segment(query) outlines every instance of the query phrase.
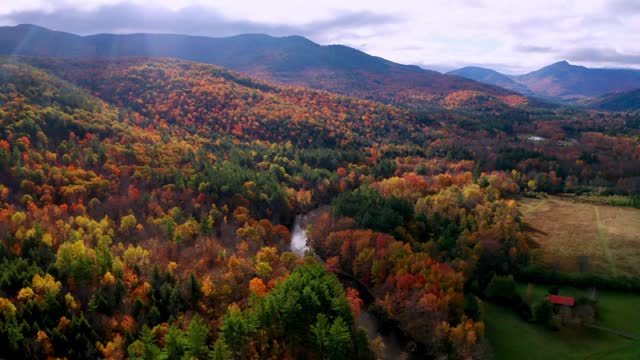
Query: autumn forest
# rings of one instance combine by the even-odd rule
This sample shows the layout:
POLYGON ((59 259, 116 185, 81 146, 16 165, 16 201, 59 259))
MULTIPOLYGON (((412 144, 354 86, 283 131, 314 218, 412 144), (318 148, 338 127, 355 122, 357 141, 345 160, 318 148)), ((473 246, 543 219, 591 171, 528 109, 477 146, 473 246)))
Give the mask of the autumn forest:
POLYGON ((420 95, 404 91, 396 98, 381 102, 251 78, 217 66, 172 59, 127 58, 111 59, 54 59, 39 57, 4 57, 0 67, 0 358, 218 359, 382 359, 386 344, 368 334, 360 320, 365 310, 404 337, 409 358, 485 359, 495 356, 486 334, 484 301, 503 305, 533 322, 547 323, 546 310, 513 292, 514 282, 593 283, 615 291, 640 291, 640 277, 624 273, 583 275, 548 271, 536 261, 539 246, 531 238, 519 204, 522 198, 589 195, 625 199, 630 207, 640 207, 640 114, 631 112, 602 112, 546 104, 513 95, 498 97, 473 89, 445 94, 421 107, 420 95), (291 249, 293 225, 299 215, 313 213, 307 230, 308 250, 302 254, 291 249))

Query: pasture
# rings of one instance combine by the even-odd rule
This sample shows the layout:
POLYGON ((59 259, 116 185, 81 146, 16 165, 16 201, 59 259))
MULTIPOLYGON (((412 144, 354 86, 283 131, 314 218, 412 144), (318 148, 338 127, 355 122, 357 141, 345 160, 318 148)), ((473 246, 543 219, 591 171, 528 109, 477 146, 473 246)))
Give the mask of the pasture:
POLYGON ((519 207, 525 222, 528 226, 527 233, 539 247, 533 261, 539 262, 553 269, 566 272, 590 272, 605 275, 621 275, 640 276, 640 209, 586 203, 558 197, 550 197, 546 199, 531 199, 527 198, 519 200, 519 207))
MULTIPOLYGON (((600 330, 588 328, 562 328, 556 332, 539 325, 528 323, 520 319, 511 309, 492 304, 484 303, 486 333, 495 353, 495 359, 604 359, 640 359, 640 341, 634 341, 600 330)), ((635 310, 640 302, 640 295, 607 291, 597 291, 596 295, 598 302, 598 317, 595 324, 629 333, 640 335, 640 312, 635 310)), ((533 293, 534 303, 544 298, 549 286, 535 285, 533 293)), ((585 294, 585 290, 568 287, 564 287, 559 289, 562 295, 577 297, 585 294)), ((525 295, 526 284, 520 284, 518 290, 520 294, 525 295)))

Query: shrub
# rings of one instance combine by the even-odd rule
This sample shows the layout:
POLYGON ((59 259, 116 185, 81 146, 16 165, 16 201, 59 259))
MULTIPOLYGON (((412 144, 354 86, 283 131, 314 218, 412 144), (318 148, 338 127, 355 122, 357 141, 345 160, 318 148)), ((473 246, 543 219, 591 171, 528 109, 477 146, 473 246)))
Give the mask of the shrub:
POLYGON ((534 317, 535 322, 547 326, 552 326, 553 310, 553 305, 547 300, 543 300, 543 301, 535 305, 533 309, 534 317))
POLYGON ((520 298, 516 290, 516 284, 514 279, 512 275, 504 276, 494 275, 485 290, 485 294, 489 300, 499 303, 504 304, 508 304, 512 302, 516 298, 520 298))

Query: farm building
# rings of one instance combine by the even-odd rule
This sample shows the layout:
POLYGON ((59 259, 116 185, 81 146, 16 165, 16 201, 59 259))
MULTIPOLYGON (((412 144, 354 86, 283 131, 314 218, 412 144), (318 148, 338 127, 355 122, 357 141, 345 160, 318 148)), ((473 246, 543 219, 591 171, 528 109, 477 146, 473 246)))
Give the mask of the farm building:
POLYGON ((546 297, 546 299, 555 305, 559 305, 573 307, 575 304, 575 298, 571 297, 556 295, 551 295, 546 297))

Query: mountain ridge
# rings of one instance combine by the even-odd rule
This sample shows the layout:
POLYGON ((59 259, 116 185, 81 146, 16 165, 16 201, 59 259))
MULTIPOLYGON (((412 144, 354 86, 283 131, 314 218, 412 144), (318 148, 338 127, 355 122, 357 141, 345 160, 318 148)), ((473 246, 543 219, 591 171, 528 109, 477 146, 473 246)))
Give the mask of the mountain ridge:
POLYGON ((487 83, 506 87, 514 90, 519 87, 526 89, 523 93, 557 101, 579 104, 589 99, 593 99, 610 93, 631 91, 640 88, 640 70, 630 69, 620 69, 590 68, 583 66, 571 64, 565 59, 525 74, 515 75, 506 75, 491 69, 483 68, 464 68, 452 71, 446 74, 456 75, 487 83), (516 84, 508 83, 507 78, 511 80, 516 84))
POLYGON ((44 56, 68 58, 151 57, 166 57, 218 65, 257 78, 278 83, 314 88, 370 100, 374 100, 409 107, 441 106, 446 97, 460 91, 480 92, 503 101, 514 103, 525 102, 524 98, 513 100, 520 95, 513 91, 455 76, 445 75, 413 65, 403 65, 342 45, 320 45, 300 36, 275 37, 263 34, 246 34, 222 38, 169 34, 100 34, 85 36, 53 31, 38 26, 21 25, 13 27, 0 27, 0 55, 44 56))
POLYGON ((448 72, 447 74, 459 76, 482 82, 499 86, 526 95, 533 95, 534 93, 530 89, 514 80, 508 75, 506 75, 494 70, 480 67, 470 66, 448 72))

